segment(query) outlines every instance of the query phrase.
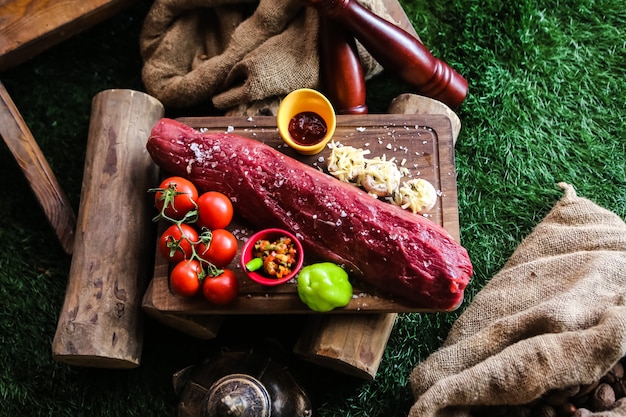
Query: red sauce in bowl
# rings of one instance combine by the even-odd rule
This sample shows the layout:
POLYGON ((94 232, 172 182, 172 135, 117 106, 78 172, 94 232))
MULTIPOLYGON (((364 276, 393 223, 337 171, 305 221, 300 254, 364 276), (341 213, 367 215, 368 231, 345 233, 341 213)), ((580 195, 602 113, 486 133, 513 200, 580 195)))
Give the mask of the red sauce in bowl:
POLYGON ((298 144, 307 146, 308 145, 313 145, 320 142, 323 139, 327 132, 327 125, 323 118, 315 112, 306 111, 297 114, 291 119, 288 128, 288 130, 294 141, 298 144))

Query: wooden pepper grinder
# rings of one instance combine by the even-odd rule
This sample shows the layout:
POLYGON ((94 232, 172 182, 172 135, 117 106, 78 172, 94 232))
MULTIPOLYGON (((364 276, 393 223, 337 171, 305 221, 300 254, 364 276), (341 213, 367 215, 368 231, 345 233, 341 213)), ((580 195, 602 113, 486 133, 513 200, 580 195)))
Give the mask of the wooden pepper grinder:
POLYGON ((361 5, 355 0, 302 0, 304 4, 315 7, 320 15, 330 19, 350 32, 386 70, 390 71, 406 82, 416 87, 421 94, 441 101, 453 108, 458 107, 466 97, 468 84, 465 79, 444 62, 434 57, 426 47, 416 38, 402 29, 383 19, 361 5))
POLYGON ((366 103, 366 91, 364 73, 359 58, 354 37, 340 25, 320 15, 319 49, 320 55, 320 78, 322 89, 333 105, 337 114, 365 114, 369 112, 366 103))

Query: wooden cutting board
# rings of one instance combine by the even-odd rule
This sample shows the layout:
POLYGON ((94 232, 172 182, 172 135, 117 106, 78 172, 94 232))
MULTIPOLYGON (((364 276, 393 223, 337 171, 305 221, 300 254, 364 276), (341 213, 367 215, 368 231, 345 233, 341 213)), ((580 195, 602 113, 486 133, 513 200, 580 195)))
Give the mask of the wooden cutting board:
MULTIPOLYGON (((453 137, 450 119, 444 115, 369 114, 365 115, 338 115, 337 126, 333 141, 370 151, 369 158, 377 156, 396 159, 397 164, 409 169, 412 177, 428 179, 438 191, 439 197, 436 206, 425 216, 430 220, 443 226, 455 239, 459 240, 459 226, 453 137)), ((169 265, 157 251, 153 278, 143 300, 144 309, 189 315, 218 314, 260 314, 313 313, 298 298, 295 281, 276 287, 264 287, 246 278, 239 264, 239 255, 230 266, 240 280, 240 297, 230 306, 213 306, 201 297, 185 298, 172 293, 168 286, 169 265)), ((251 118, 239 117, 208 117, 180 118, 179 121, 206 132, 228 132, 259 140, 305 163, 324 170, 330 152, 328 148, 318 155, 305 157, 299 155, 285 145, 280 138, 275 125, 275 117, 264 116, 251 118)), ((337 309, 332 313, 367 312, 371 313, 432 311, 387 296, 369 287, 357 279, 353 279, 354 297, 345 308, 337 309)), ((242 244, 255 230, 236 218, 229 228, 242 244)), ((160 225, 160 232, 166 225, 160 225)))

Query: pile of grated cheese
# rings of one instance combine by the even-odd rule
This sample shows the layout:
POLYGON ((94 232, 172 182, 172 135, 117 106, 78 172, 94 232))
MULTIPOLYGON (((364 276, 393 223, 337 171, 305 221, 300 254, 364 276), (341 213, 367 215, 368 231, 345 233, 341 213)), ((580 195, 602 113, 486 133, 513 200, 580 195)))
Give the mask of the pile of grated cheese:
POLYGON ((394 157, 389 160, 384 156, 366 160, 365 168, 360 174, 358 178, 357 185, 366 189, 369 193, 379 197, 386 197, 391 196, 398 187, 403 176, 409 173, 408 169, 404 168, 398 168, 394 157))
POLYGON ((435 206, 437 199, 437 191, 431 183, 424 179, 418 178, 405 181, 392 196, 391 202, 405 209, 409 209, 414 213, 424 213, 430 210, 435 206))
POLYGON ((437 200, 437 193, 431 183, 423 179, 410 179, 403 182, 402 178, 411 173, 407 168, 397 165, 394 158, 387 160, 385 155, 369 159, 365 157, 370 151, 347 146, 333 141, 330 145, 331 153, 327 162, 327 166, 329 173, 344 182, 352 183, 357 186, 362 187, 370 194, 375 197, 381 197, 392 203, 416 213, 425 213, 433 208, 437 200))
POLYGON ((360 174, 365 170, 366 164, 366 160, 365 155, 370 154, 369 150, 358 149, 351 146, 345 146, 333 141, 329 146, 331 149, 331 153, 327 162, 327 166, 330 173, 341 181, 348 182, 357 182, 360 174))

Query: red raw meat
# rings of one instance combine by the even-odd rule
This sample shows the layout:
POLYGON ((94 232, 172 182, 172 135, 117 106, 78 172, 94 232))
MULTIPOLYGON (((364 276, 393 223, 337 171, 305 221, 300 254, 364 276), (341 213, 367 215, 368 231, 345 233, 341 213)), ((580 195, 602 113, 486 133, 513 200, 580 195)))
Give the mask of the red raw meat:
POLYGON ((292 231, 301 239, 305 248, 322 258, 341 264, 383 293, 403 298, 422 308, 447 311, 456 308, 463 299, 463 294, 472 274, 472 266, 467 251, 440 226, 423 217, 376 199, 354 186, 340 181, 314 168, 300 162, 258 141, 233 134, 202 133, 182 123, 169 119, 161 119, 153 129, 146 147, 154 161, 168 173, 185 177, 194 182, 200 191, 215 190, 230 196, 237 213, 257 228, 280 227, 292 231))

